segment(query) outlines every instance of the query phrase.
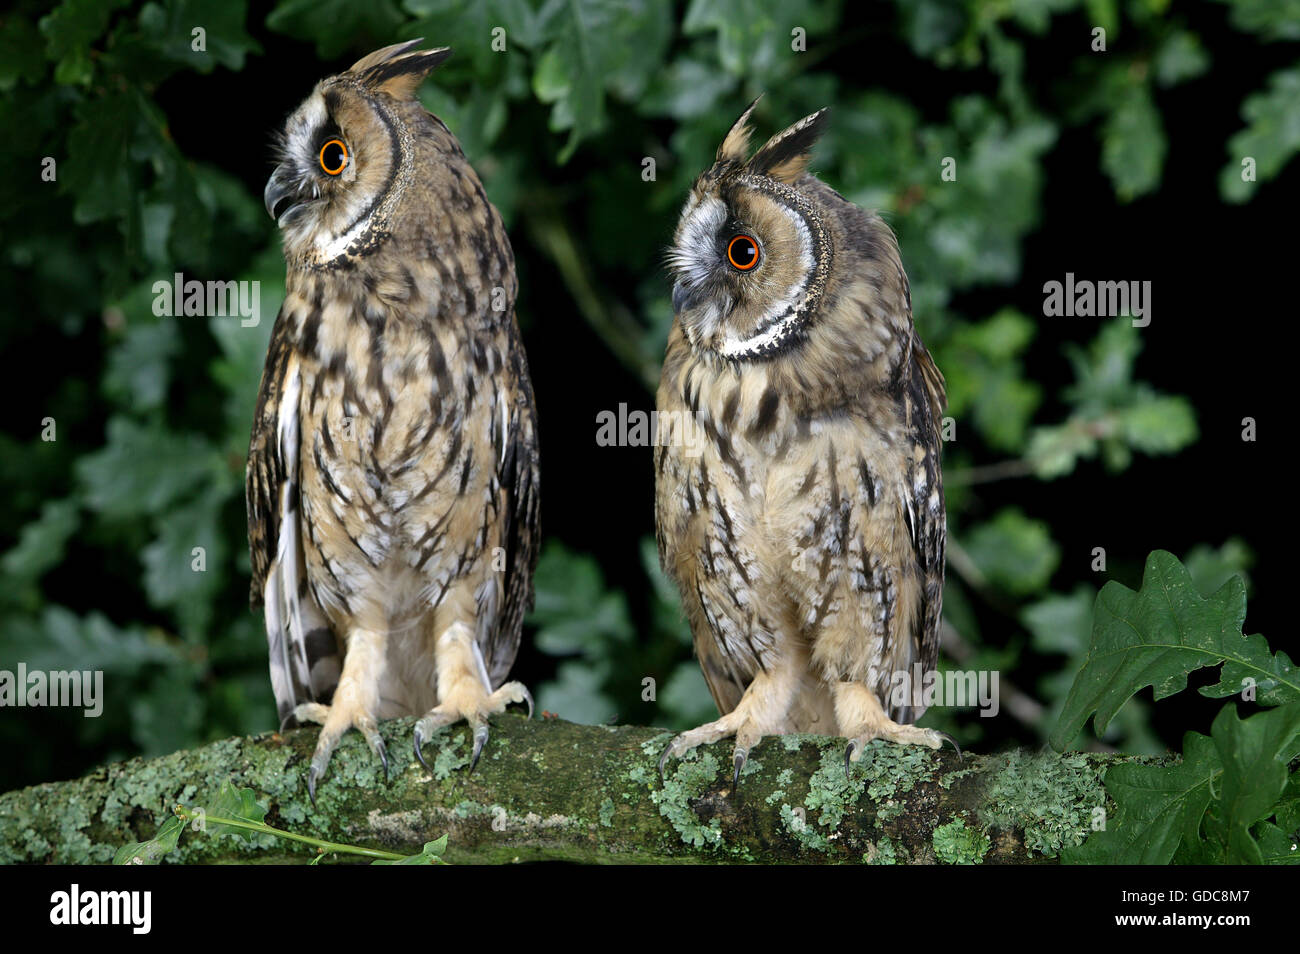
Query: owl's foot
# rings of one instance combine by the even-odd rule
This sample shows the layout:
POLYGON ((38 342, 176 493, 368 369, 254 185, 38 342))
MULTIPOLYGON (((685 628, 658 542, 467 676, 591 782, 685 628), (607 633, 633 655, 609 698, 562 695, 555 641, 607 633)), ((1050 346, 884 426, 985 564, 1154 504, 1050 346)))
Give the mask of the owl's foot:
POLYGON ((523 703, 528 706, 528 719, 533 717, 534 703, 528 689, 520 682, 508 682, 492 693, 482 693, 481 699, 465 710, 444 703, 431 710, 417 722, 414 731, 414 748, 416 757, 426 770, 433 772, 422 754, 422 746, 438 729, 464 719, 473 730, 474 744, 470 772, 474 771, 489 736, 488 715, 502 713, 510 703, 523 703))
POLYGON ((378 730, 377 721, 363 709, 340 702, 336 699, 335 703, 329 706, 316 703, 304 703, 296 707, 291 716, 301 722, 315 722, 322 726, 315 751, 310 764, 307 780, 309 794, 312 804, 316 805, 316 784, 324 774, 333 752, 342 736, 351 728, 355 727, 364 735, 371 749, 380 760, 384 769, 385 781, 389 779, 389 765, 385 744, 378 730))
POLYGON ((668 759, 682 755, 698 746, 715 742, 723 738, 734 736, 736 740, 733 752, 733 788, 738 787, 741 772, 747 760, 749 751, 766 735, 779 733, 787 711, 790 697, 790 684, 778 674, 762 673, 753 680, 735 709, 716 720, 676 736, 665 749, 659 760, 659 771, 662 785, 668 759))
POLYGON ((358 628, 350 633, 343 670, 330 705, 304 703, 296 707, 293 714, 298 721, 319 723, 322 727, 308 773, 308 792, 314 807, 316 802, 316 784, 324 774, 333 752, 342 736, 354 726, 364 735, 371 749, 383 764, 386 781, 390 770, 385 745, 379 732, 375 715, 379 707, 377 687, 381 684, 384 665, 384 638, 382 634, 358 628))
POLYGON ((897 723, 890 719, 872 691, 865 686, 853 683, 839 683, 834 690, 836 715, 842 735, 849 739, 845 755, 845 773, 851 782, 851 764, 860 761, 867 745, 877 738, 905 745, 920 745, 935 749, 941 748, 945 740, 954 746, 961 760, 961 750, 950 736, 933 729, 897 723))
POLYGON ((468 626, 460 622, 450 627, 437 641, 438 698, 442 701, 418 721, 414 729, 414 748, 416 757, 428 772, 432 772, 422 753, 422 746, 438 729, 464 719, 473 731, 474 744, 470 772, 474 771, 489 736, 488 716, 503 712, 511 703, 526 703, 528 710, 528 719, 532 719, 534 704, 531 695, 522 683, 515 681, 505 683, 495 691, 491 690, 481 652, 468 626))
POLYGON ((721 718, 676 736, 664 750, 659 760, 658 767, 662 785, 664 780, 666 764, 670 758, 679 757, 698 746, 712 743, 729 736, 735 736, 737 740, 733 750, 733 786, 738 784, 740 773, 746 763, 749 751, 763 736, 755 730, 746 731, 747 726, 743 721, 732 718, 738 710, 734 710, 721 718))

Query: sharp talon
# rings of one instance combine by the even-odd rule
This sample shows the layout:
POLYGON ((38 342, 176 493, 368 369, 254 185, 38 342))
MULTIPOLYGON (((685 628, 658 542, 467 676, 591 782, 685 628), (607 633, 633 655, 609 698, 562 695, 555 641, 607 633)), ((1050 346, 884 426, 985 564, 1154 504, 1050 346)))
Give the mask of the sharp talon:
POLYGON ((951 744, 956 751, 958 756, 959 762, 964 762, 964 757, 961 749, 955 739, 944 733, 940 733, 941 737, 946 741, 951 744))
POLYGON ((852 756, 856 749, 856 741, 850 740, 845 751, 845 768, 846 780, 851 783, 852 781, 851 762, 852 756))
POLYGON ((524 696, 528 709, 528 715, 527 717, 530 721, 533 717, 534 709, 534 700, 527 688, 524 686, 523 691, 524 696))
POLYGON ((423 742, 422 733, 418 722, 414 731, 414 749, 416 757, 425 770, 432 775, 432 771, 425 759, 422 753, 422 744, 423 742))
POLYGON ((282 734, 285 732, 290 722, 294 720, 294 714, 291 710, 281 721, 280 726, 278 731, 282 734))
POLYGON ((734 765, 733 784, 733 789, 738 789, 741 771, 746 763, 747 759, 747 750, 738 750, 734 753, 733 760, 734 765))
POLYGON ((485 723, 475 729, 474 734, 474 746, 472 760, 469 773, 472 774, 478 762, 483 749, 489 737, 489 726, 485 723))
POLYGON ((316 806, 316 785, 318 777, 318 771, 316 765, 312 764, 309 770, 308 777, 308 787, 310 800, 314 809, 316 806))
POLYGON ((385 782, 390 781, 389 762, 386 750, 386 746, 382 740, 376 745, 376 752, 381 760, 384 770, 385 782))

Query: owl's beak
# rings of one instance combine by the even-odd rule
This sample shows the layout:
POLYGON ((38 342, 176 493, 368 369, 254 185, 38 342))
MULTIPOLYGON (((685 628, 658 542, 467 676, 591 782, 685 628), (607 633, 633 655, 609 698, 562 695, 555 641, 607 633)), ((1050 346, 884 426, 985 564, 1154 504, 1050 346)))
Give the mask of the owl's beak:
POLYGON ((269 215, 276 220, 278 225, 283 225, 285 219, 295 206, 296 190, 289 180, 289 171, 284 164, 277 166, 267 183, 264 192, 264 204, 269 215))
POLYGON ((674 283, 671 296, 672 305, 675 314, 680 314, 695 305, 701 294, 702 286, 690 287, 679 280, 674 283))

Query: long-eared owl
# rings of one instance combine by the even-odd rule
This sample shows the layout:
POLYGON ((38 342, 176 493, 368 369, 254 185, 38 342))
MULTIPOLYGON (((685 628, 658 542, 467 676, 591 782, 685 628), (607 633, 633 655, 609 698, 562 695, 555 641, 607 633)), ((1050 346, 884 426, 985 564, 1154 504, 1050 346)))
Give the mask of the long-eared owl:
POLYGON ((388 769, 377 720, 416 714, 415 753, 436 728, 465 718, 474 730, 474 761, 488 738, 487 717, 513 702, 533 702, 522 684, 505 681, 519 646, 523 616, 531 602, 538 537, 538 463, 533 395, 514 312, 517 284, 512 250, 501 220, 452 133, 414 98, 419 84, 451 51, 417 49, 418 40, 376 51, 319 84, 287 120, 280 142, 280 161, 265 188, 265 206, 282 231, 287 270, 286 295, 272 332, 251 438, 246 484, 254 607, 263 602, 273 688, 282 721, 317 721, 322 727, 307 778, 311 797, 342 734, 356 726, 388 769))
POLYGON ((657 534, 662 565, 680 588, 696 651, 721 718, 675 737, 660 760, 733 735, 736 780, 750 748, 765 735, 809 732, 846 737, 853 762, 873 738, 939 747, 944 735, 909 724, 921 715, 920 674, 935 669, 944 573, 945 515, 940 466, 940 415, 945 399, 943 379, 913 327, 909 286, 893 233, 878 216, 861 210, 807 172, 811 149, 824 127, 825 110, 794 123, 749 156, 751 104, 722 142, 713 165, 698 178, 684 207, 669 256, 675 313, 658 392, 659 430, 655 448, 657 534))

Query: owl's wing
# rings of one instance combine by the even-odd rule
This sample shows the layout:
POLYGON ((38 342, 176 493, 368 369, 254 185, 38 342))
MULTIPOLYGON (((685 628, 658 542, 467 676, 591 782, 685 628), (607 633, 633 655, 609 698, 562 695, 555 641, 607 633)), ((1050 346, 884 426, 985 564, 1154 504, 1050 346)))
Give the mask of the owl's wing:
POLYGON ((490 679, 494 687, 500 685, 509 673, 520 644, 524 616, 533 604, 533 575, 538 559, 540 538, 539 517, 539 469, 535 403, 526 358, 513 317, 509 331, 512 366, 511 382, 503 412, 507 416, 499 436, 498 478, 501 486, 503 523, 501 538, 505 546, 504 601, 498 627, 489 631, 482 647, 490 679))
MULTIPOLYGON (((905 512, 916 558, 922 575, 922 588, 919 631, 916 636, 918 653, 914 658, 926 673, 935 668, 939 649, 944 573, 946 526, 940 457, 942 445, 940 429, 942 412, 946 401, 945 380, 919 338, 913 331, 910 374, 904 397, 907 423, 914 447, 923 451, 910 456, 909 497, 905 502, 905 512)), ((910 722, 920 717, 926 709, 915 706, 894 715, 895 721, 910 722)))
POLYGON ((670 382, 674 381, 687 346, 679 323, 675 320, 670 332, 662 378, 656 401, 659 417, 657 445, 654 449, 656 539, 661 569, 677 585, 705 682, 721 714, 734 711, 755 673, 745 669, 744 660, 727 655, 723 641, 714 637, 709 619, 708 598, 701 586, 701 570, 691 551, 700 546, 697 522, 682 523, 683 500, 693 514, 706 490, 707 474, 693 469, 702 466, 698 458, 691 460, 684 456, 685 436, 674 433, 680 421, 685 420, 689 410, 670 382), (694 480, 700 480, 700 486, 692 486, 694 480))
MULTIPOLYGON (((743 668, 743 661, 726 653, 724 643, 714 635, 708 612, 708 598, 701 585, 701 568, 689 557, 690 548, 698 545, 698 540, 690 530, 685 531, 678 522, 683 496, 694 503, 696 490, 691 486, 690 467, 683 460, 678 447, 672 445, 671 424, 660 423, 661 441, 654 451, 656 475, 656 537, 661 568, 676 584, 681 595, 682 608, 692 634, 692 642, 707 686, 720 713, 725 714, 735 709, 754 675, 743 668)), ((662 388, 659 408, 665 408, 662 388)))
POLYGON ((299 460, 301 376, 298 358, 288 343, 282 311, 273 329, 253 424, 246 474, 246 497, 252 579, 249 598, 254 609, 263 604, 272 685, 281 722, 285 723, 298 703, 320 700, 332 693, 338 674, 338 649, 327 621, 308 590, 304 556, 300 536, 299 460))

